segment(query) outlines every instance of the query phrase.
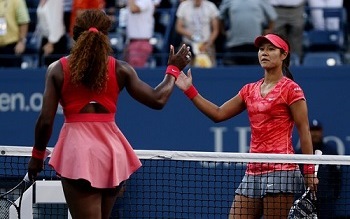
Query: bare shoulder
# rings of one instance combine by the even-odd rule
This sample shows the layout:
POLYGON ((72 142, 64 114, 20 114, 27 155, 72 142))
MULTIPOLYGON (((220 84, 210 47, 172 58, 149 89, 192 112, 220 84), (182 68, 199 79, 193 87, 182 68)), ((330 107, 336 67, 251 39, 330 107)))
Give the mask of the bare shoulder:
POLYGON ((117 64, 116 67, 118 72, 119 71, 123 73, 123 74, 127 74, 134 73, 135 71, 133 67, 128 63, 124 61, 120 60, 116 60, 117 64))
POLYGON ((64 74, 63 73, 63 68, 62 63, 58 60, 49 65, 47 70, 46 77, 49 78, 50 78, 55 81, 55 84, 60 85, 63 83, 64 74))
POLYGON ((137 78, 137 74, 134 68, 128 63, 124 61, 120 60, 116 60, 117 64, 116 65, 116 70, 118 81, 118 83, 121 88, 125 86, 124 85, 137 78))

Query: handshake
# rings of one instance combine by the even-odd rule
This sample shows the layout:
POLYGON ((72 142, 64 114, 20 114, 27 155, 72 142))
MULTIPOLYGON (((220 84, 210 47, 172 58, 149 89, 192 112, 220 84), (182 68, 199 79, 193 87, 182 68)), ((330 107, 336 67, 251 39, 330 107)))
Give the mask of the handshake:
POLYGON ((181 89, 185 94, 188 98, 192 100, 194 97, 198 95, 198 92, 192 83, 192 79, 191 70, 188 70, 187 75, 183 72, 183 69, 190 63, 192 55, 190 49, 190 47, 184 44, 183 44, 177 53, 175 55, 174 48, 171 44, 168 62, 168 66, 165 73, 174 76, 176 81, 175 83, 179 89, 181 89))

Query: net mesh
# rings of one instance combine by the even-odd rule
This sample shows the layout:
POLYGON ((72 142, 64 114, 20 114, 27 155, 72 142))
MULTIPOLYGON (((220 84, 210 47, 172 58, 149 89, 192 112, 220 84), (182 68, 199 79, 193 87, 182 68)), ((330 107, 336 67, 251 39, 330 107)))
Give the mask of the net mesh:
MULTIPOLYGON (((319 212, 317 218, 338 218, 350 216, 349 170, 350 160, 349 156, 324 155, 320 156, 306 155, 249 154, 245 153, 192 152, 186 151, 171 151, 137 150, 136 152, 144 165, 127 181, 124 193, 115 203, 111 218, 228 218, 235 192, 241 183, 249 162, 263 166, 281 164, 320 164, 318 175, 320 182, 317 195, 318 199, 315 204, 319 212)), ((27 164, 31 154, 31 147, 0 146, 0 192, 4 193, 16 185, 22 179, 26 172, 27 164)), ((66 204, 62 203, 57 204, 33 203, 33 216, 28 218, 68 218, 68 210, 66 204)), ((56 176, 54 171, 47 166, 47 158, 44 171, 40 173, 38 180, 44 180, 48 183, 52 180, 60 180, 56 176)), ((273 183, 285 184, 289 187, 298 188, 296 180, 288 181, 281 180, 273 183)), ((264 182, 260 182, 258 187, 246 188, 249 194, 256 189, 259 195, 264 188, 264 182)), ((304 191, 299 189, 294 198, 299 198, 304 191)), ((276 217, 285 210, 275 208, 276 217)), ((11 196, 11 200, 17 200, 19 191, 11 196)), ((246 216, 243 210, 239 210, 241 218, 246 216)), ((9 217, 3 217, 4 212, 0 212, 0 219, 9 217)), ((286 189, 278 187, 276 194, 280 194, 280 189, 286 189)), ((280 178, 289 177, 282 174, 280 178)), ((290 209, 292 205, 285 207, 290 209)), ((7 210, 1 207, 1 211, 7 210)), ((265 212, 270 210, 265 208, 265 212)), ((252 209, 247 210, 251 213, 252 209)))

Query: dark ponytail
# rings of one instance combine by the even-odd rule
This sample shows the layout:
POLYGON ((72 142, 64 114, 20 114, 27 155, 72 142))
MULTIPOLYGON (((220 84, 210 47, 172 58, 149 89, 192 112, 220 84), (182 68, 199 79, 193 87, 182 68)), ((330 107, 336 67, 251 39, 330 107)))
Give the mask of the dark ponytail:
POLYGON ((111 21, 107 15, 101 10, 85 10, 81 15, 77 17, 75 25, 73 29, 73 39, 76 41, 71 51, 69 58, 69 66, 71 74, 71 82, 75 84, 82 84, 88 88, 95 91, 102 91, 106 86, 108 78, 107 70, 108 57, 112 52, 108 36, 108 31, 111 25, 111 21))
MULTIPOLYGON (((290 79, 294 81, 294 78, 290 70, 289 71, 290 61, 290 55, 291 57, 290 52, 291 48, 289 43, 287 39, 284 37, 278 34, 274 34, 280 37, 281 39, 285 41, 288 46, 289 50, 287 57, 283 60, 282 65, 282 69, 283 75, 290 79)), ((282 53, 287 52, 282 49, 281 50, 282 53)))
MULTIPOLYGON (((287 57, 283 60, 282 65, 282 69, 283 75, 290 79, 294 81, 294 78, 290 70, 289 71, 290 61, 290 53, 288 53, 287 57)), ((286 51, 281 50, 284 52, 286 51)))

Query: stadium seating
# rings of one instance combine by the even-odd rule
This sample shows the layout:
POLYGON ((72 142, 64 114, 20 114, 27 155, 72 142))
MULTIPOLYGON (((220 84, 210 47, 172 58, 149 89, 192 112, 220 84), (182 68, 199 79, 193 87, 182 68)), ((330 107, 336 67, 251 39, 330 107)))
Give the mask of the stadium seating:
MULTIPOLYGON (((337 61, 336 64, 340 63, 344 63, 342 57, 345 57, 348 47, 348 41, 347 37, 348 33, 347 20, 347 14, 345 8, 323 8, 325 18, 326 17, 336 17, 340 19, 340 30, 315 30, 312 26, 310 11, 315 8, 306 7, 305 14, 306 28, 304 32, 304 39, 303 44, 305 53, 318 52, 334 52, 338 53, 340 62, 337 61)), ((156 22, 156 26, 154 35, 151 40, 151 42, 154 48, 152 56, 149 60, 148 67, 163 66, 167 64, 167 57, 169 50, 169 44, 178 45, 174 42, 173 35, 175 34, 174 25, 176 17, 176 12, 178 4, 178 0, 168 0, 172 3, 172 8, 156 8, 155 14, 156 22)), ((23 59, 26 67, 41 67, 37 65, 38 52, 35 47, 35 45, 30 40, 35 30, 36 20, 36 10, 35 5, 38 0, 26 0, 29 7, 29 12, 31 20, 29 29, 26 54, 25 52, 23 59)), ((116 58, 122 58, 126 40, 125 35, 125 27, 120 28, 117 25, 109 34, 111 42, 116 58)), ((291 66, 305 65, 305 59, 307 66, 309 57, 302 59, 292 54, 291 59, 291 66)), ((218 63, 217 61, 218 66, 224 65, 220 58, 223 54, 218 53, 217 55, 218 63)), ((119 10, 117 10, 117 15, 118 17, 119 10)))
POLYGON ((347 31, 346 18, 347 16, 345 8, 306 8, 307 23, 312 27, 310 29, 305 31, 304 36, 304 47, 305 51, 337 51, 341 52, 347 50, 347 31), (327 29, 323 30, 319 30, 313 29, 310 19, 310 12, 314 9, 318 10, 323 9, 323 16, 326 18, 339 18, 339 30, 331 30, 327 29))
POLYGON ((297 54, 293 53, 291 53, 290 60, 290 66, 299 66, 301 63, 300 58, 297 54))
POLYGON ((306 53, 303 59, 303 66, 335 66, 342 65, 343 62, 340 54, 336 52, 308 52, 310 53, 306 53))

